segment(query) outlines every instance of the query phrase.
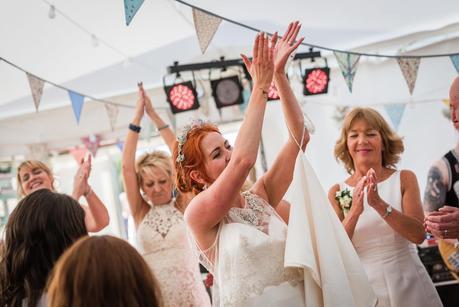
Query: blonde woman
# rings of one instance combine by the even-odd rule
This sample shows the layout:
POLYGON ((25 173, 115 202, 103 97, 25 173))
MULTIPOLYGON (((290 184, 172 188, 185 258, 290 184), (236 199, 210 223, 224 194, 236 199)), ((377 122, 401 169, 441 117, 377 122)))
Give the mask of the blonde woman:
POLYGON ((140 84, 138 99, 134 118, 130 125, 123 153, 122 167, 125 189, 129 205, 137 230, 137 240, 140 251, 159 283, 163 299, 164 306, 210 306, 210 300, 200 276, 198 261, 188 243, 183 216, 183 211, 187 201, 187 194, 178 194, 176 199, 174 195, 173 172, 170 157, 166 154, 158 151, 144 154, 135 161, 135 155, 140 129, 140 123, 145 111, 157 126, 162 137, 170 149, 175 141, 175 134, 161 119, 156 113, 149 98, 140 84))
POLYGON ((417 254, 416 244, 423 242, 425 234, 422 222, 424 217, 421 204, 419 188, 415 174, 407 169, 399 171, 395 167, 404 149, 402 140, 390 127, 378 112, 369 108, 355 108, 345 117, 340 137, 335 146, 335 157, 343 163, 350 176, 342 183, 334 185, 329 191, 329 199, 354 245, 378 299, 378 306, 396 307, 409 306, 421 306, 430 307, 442 305, 435 288, 417 254))
MULTIPOLYGON (((77 201, 84 195, 88 205, 81 205, 85 212, 85 223, 88 232, 97 232, 103 229, 109 224, 109 214, 104 204, 92 189, 88 182, 91 170, 91 155, 85 160, 83 159, 80 163, 77 173, 75 174, 72 197, 77 201)), ((17 185, 18 195, 22 197, 26 196, 35 191, 41 189, 46 189, 54 191, 54 176, 50 168, 43 162, 35 160, 26 160, 19 165, 17 169, 17 185)))

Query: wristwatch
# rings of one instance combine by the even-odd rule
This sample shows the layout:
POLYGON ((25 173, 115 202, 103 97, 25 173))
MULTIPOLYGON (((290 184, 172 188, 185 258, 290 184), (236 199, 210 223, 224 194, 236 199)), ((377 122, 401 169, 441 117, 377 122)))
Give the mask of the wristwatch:
POLYGON ((384 219, 391 214, 393 209, 392 206, 388 205, 386 208, 386 212, 385 213, 382 217, 384 219))

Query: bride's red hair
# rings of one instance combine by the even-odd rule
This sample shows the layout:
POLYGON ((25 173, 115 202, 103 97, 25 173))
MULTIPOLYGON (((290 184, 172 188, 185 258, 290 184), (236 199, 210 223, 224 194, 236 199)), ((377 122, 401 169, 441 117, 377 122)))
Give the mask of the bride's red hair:
POLYGON ((212 132, 220 133, 219 129, 214 125, 209 123, 205 123, 194 127, 189 130, 186 136, 186 140, 181 148, 181 154, 184 156, 183 161, 177 163, 178 151, 178 142, 174 145, 173 158, 176 176, 176 186, 180 192, 185 193, 191 192, 196 195, 203 190, 203 184, 197 182, 192 179, 190 175, 191 171, 198 170, 206 181, 210 181, 205 170, 205 157, 200 146, 202 139, 208 134, 212 132))

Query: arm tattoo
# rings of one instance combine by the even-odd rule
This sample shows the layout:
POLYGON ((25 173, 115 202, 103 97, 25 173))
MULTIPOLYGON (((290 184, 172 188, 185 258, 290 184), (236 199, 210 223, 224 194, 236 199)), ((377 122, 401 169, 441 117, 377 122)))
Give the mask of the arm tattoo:
POLYGON ((444 205, 447 189, 443 182, 443 177, 441 172, 439 168, 434 166, 429 170, 426 188, 424 196, 424 210, 428 212, 437 210, 444 205))

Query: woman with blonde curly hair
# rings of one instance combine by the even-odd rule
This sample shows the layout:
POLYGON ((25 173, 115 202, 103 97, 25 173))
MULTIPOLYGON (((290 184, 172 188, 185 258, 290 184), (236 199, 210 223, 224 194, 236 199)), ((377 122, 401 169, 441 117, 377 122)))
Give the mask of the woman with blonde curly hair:
POLYGON ((175 199, 174 194, 174 174, 169 156, 163 152, 157 151, 144 154, 135 161, 135 155, 140 129, 139 125, 145 112, 156 125, 158 132, 171 150, 176 141, 174 132, 164 122, 155 111, 141 84, 139 84, 139 95, 134 118, 129 128, 123 152, 122 171, 127 198, 137 231, 137 239, 139 250, 158 280, 165 306, 210 306, 210 300, 200 276, 198 261, 188 243, 185 226, 183 219, 183 211, 188 201, 187 194, 179 193, 175 199))
POLYGON ((424 241, 425 233, 422 221, 424 216, 421 204, 419 188, 415 174, 409 170, 396 170, 396 166, 404 149, 403 142, 378 112, 370 108, 355 108, 345 117, 340 136, 335 146, 335 157, 344 164, 345 168, 350 175, 344 182, 331 187, 328 197, 336 213, 340 219, 360 258, 378 299, 378 306, 441 306, 441 301, 426 271, 417 254, 416 245, 424 241))
MULTIPOLYGON (((109 214, 104 204, 88 183, 91 170, 91 155, 86 160, 82 159, 74 178, 72 197, 78 201, 82 196, 86 199, 87 205, 81 205, 85 213, 85 223, 88 232, 97 232, 106 227, 109 223, 109 214)), ((55 178, 50 168, 43 162, 36 160, 25 160, 17 167, 17 192, 20 197, 24 197, 37 190, 44 189, 55 191, 54 184, 55 178)))

